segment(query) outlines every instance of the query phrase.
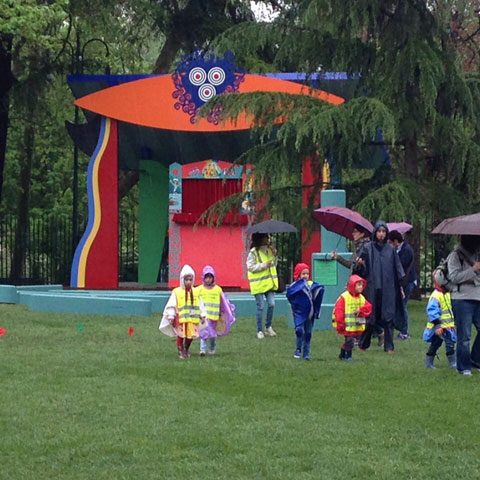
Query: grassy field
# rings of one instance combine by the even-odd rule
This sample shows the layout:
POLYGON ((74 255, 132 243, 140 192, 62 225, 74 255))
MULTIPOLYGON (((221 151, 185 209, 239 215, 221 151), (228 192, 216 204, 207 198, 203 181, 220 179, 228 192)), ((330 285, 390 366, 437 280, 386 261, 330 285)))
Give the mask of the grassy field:
POLYGON ((396 355, 388 355, 375 345, 367 352, 355 351, 353 363, 340 362, 337 358, 341 338, 332 331, 314 331, 310 362, 293 359, 294 335, 283 317, 276 318, 277 338, 256 339, 253 317, 238 318, 229 336, 218 341, 216 356, 199 358, 197 340, 192 346, 193 356, 186 360, 177 360, 175 342, 157 332, 158 318, 67 315, 31 312, 20 306, 0 305, 0 324, 7 332, 0 339, 0 433, 0 479, 311 479, 480 479, 480 421, 477 415, 480 402, 480 372, 474 371, 471 377, 460 376, 447 366, 443 345, 435 372, 422 367, 426 347, 420 339, 424 324, 423 303, 410 301, 412 340, 396 343, 396 355), (132 337, 126 334, 130 325, 134 329, 132 337))

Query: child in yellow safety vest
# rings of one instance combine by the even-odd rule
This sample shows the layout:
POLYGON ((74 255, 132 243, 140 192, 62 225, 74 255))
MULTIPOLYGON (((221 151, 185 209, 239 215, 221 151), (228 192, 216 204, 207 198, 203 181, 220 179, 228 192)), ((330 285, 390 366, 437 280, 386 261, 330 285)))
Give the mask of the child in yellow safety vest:
POLYGON ((200 320, 206 318, 206 312, 202 301, 198 295, 198 291, 194 287, 195 272, 189 265, 184 265, 181 270, 180 275, 180 286, 173 290, 165 307, 159 329, 163 333, 169 336, 176 336, 177 344, 178 357, 182 359, 190 357, 189 348, 194 338, 198 338, 199 326, 200 320))
POLYGON ((208 353, 211 355, 215 354, 216 338, 220 336, 224 336, 228 334, 231 324, 235 322, 234 309, 234 305, 229 302, 220 286, 216 284, 216 278, 215 271, 212 266, 206 265, 202 271, 202 284, 196 287, 200 299, 203 303, 206 313, 206 319, 201 321, 199 333, 200 341, 200 356, 205 356, 207 349, 207 341, 208 343, 208 353))
POLYGON ((371 314, 372 306, 365 298, 362 294, 367 282, 361 277, 357 275, 351 275, 348 280, 347 285, 347 290, 340 295, 336 301, 333 309, 332 318, 332 325, 336 330, 338 334, 343 335, 345 339, 340 351, 339 360, 352 361, 352 352, 355 342, 365 329, 366 318, 371 314))
POLYGON ((451 305, 450 293, 443 290, 441 286, 434 281, 434 290, 431 294, 426 307, 426 311, 428 322, 423 333, 423 340, 430 343, 425 359, 425 367, 432 369, 436 368, 433 364, 436 353, 445 340, 446 354, 450 368, 456 368, 455 346, 456 336, 453 312, 451 305))

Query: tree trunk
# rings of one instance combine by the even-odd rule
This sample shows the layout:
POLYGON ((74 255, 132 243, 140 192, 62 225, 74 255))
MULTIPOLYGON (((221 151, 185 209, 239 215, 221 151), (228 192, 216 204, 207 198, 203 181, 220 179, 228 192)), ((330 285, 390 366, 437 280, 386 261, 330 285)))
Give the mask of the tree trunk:
POLYGON ((153 68, 153 73, 167 73, 169 70, 180 48, 180 44, 175 37, 175 35, 171 35, 167 37, 167 38, 159 55, 156 60, 154 70, 153 68))
MULTIPOLYGON (((35 131, 33 121, 26 121, 23 139, 23 143, 19 152, 20 176, 19 180, 20 190, 18 201, 17 220, 15 235, 15 242, 10 277, 13 282, 18 282, 22 277, 28 243, 29 217, 29 200, 31 173, 33 159, 33 155, 35 131)), ((31 120, 34 116, 35 104, 36 102, 33 95, 29 97, 28 107, 26 112, 31 120)))
POLYGON ((3 178, 6 152, 9 117, 9 91, 13 84, 14 79, 11 68, 11 56, 12 36, 7 34, 2 34, 0 37, 0 119, 0 203, 2 198, 3 178))
POLYGON ((139 176, 139 171, 134 171, 128 170, 130 171, 119 171, 118 188, 118 197, 119 201, 126 195, 127 195, 133 186, 138 182, 139 176))
POLYGON ((407 177, 414 181, 418 181, 418 148, 417 141, 415 137, 410 137, 405 142, 405 161, 404 170, 407 177))

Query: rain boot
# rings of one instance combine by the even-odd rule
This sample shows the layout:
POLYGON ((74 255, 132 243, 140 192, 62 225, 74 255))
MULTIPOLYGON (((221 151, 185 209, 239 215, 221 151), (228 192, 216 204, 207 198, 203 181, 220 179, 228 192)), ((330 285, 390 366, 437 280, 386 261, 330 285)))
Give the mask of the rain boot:
POLYGON ((425 360, 425 367, 430 369, 434 369, 436 368, 433 364, 434 360, 434 356, 432 356, 426 355, 425 360))
POLYGON ((450 354, 452 355, 447 355, 447 357, 450 369, 451 368, 456 368, 456 358, 455 354, 450 354))
POLYGON ((352 350, 349 350, 345 352, 345 360, 348 361, 352 361, 352 350))
POLYGON ((341 347, 340 353, 338 357, 341 360, 346 360, 346 356, 347 352, 342 348, 341 347))
POLYGON ((191 355, 189 351, 190 346, 192 342, 193 341, 189 339, 185 339, 184 356, 185 358, 189 358, 191 355))
POLYGON ((178 353, 178 357, 181 359, 184 359, 185 358, 184 353, 184 347, 182 346, 177 346, 178 353))

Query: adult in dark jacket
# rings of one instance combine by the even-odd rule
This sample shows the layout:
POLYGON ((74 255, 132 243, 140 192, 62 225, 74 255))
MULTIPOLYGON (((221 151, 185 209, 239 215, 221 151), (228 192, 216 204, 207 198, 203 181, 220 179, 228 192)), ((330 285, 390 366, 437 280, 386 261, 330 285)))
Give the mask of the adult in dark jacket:
POLYGON ((408 316, 407 303, 410 295, 417 282, 417 276, 415 268, 415 259, 413 249, 409 243, 405 240, 400 232, 396 230, 392 230, 389 234, 388 238, 390 243, 394 246, 396 250, 405 273, 405 277, 402 281, 402 285, 404 293, 403 304, 403 315, 397 314, 395 326, 399 331, 396 339, 404 340, 410 337, 408 330, 408 316))
POLYGON ((386 223, 379 219, 375 224, 371 242, 366 245, 362 250, 353 271, 367 280, 367 285, 363 293, 365 297, 372 305, 372 313, 367 319, 367 325, 360 339, 359 348, 365 350, 369 348, 372 334, 376 325, 383 327, 384 331, 384 350, 389 353, 394 353, 393 332, 396 309, 402 310, 402 294, 401 281, 404 276, 404 271, 397 253, 393 246, 387 242, 388 230, 386 223))

